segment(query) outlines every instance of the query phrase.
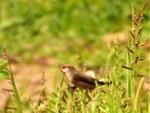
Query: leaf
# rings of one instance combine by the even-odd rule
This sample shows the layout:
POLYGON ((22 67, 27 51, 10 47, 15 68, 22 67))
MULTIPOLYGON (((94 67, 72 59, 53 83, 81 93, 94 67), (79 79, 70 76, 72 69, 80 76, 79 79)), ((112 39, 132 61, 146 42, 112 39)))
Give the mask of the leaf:
POLYGON ((7 79, 8 77, 9 79, 9 72, 5 70, 0 70, 0 79, 3 78, 7 79))
POLYGON ((4 67, 5 69, 7 65, 7 61, 3 59, 0 59, 0 70, 4 69, 4 67))

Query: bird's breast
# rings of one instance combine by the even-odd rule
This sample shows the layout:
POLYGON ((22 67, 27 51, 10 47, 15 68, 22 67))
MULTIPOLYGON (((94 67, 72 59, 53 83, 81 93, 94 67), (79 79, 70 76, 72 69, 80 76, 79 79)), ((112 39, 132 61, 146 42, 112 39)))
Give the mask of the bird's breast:
POLYGON ((69 82, 72 82, 73 80, 73 78, 71 74, 67 74, 67 78, 69 82))

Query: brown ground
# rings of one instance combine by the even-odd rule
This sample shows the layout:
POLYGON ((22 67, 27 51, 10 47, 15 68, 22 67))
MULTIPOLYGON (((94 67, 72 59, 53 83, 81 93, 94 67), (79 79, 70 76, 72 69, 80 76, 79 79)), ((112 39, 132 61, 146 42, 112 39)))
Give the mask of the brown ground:
MULTIPOLYGON (((16 84, 18 89, 20 93, 20 96, 22 100, 26 99, 30 99, 34 100, 38 99, 39 94, 43 87, 47 87, 46 88, 46 89, 50 94, 52 91, 52 86, 53 76, 51 74, 49 68, 51 67, 39 65, 16 64, 18 65, 14 64, 12 66, 13 73, 14 72, 16 84), (42 83, 43 72, 44 72, 44 76, 46 81, 45 80, 45 85, 43 86, 42 83)), ((12 93, 8 91, 4 91, 7 90, 12 90, 12 88, 11 84, 9 80, 0 80, 0 111, 4 108, 7 103, 7 101, 10 95, 12 95, 12 93)))

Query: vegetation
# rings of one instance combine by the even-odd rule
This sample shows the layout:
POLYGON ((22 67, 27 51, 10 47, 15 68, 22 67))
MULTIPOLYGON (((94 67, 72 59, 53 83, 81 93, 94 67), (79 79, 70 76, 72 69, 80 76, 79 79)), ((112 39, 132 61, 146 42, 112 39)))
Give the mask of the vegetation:
POLYGON ((0 64, 0 78, 3 78, 11 82, 12 88, 9 92, 13 93, 12 100, 8 105, 15 105, 15 107, 6 106, 3 112, 14 113, 57 113, 137 113, 150 113, 150 89, 145 91, 144 86, 146 79, 150 81, 150 67, 149 62, 146 57, 148 53, 143 47, 143 43, 148 40, 150 36, 147 32, 150 30, 149 19, 149 12, 148 2, 141 2, 140 0, 136 0, 135 2, 123 0, 117 1, 110 0, 90 1, 81 0, 77 2, 76 0, 47 0, 43 1, 37 0, 0 0, 0 7, 1 20, 0 25, 0 51, 1 55, 0 64), (45 83, 46 80, 44 72, 40 82, 41 84, 38 101, 34 105, 31 96, 31 100, 23 100, 19 93, 14 78, 15 76, 11 67, 11 63, 18 65, 22 63, 25 64, 37 64, 36 58, 38 57, 42 61, 47 58, 53 59, 54 63, 50 65, 50 71, 55 77, 53 92, 50 95, 47 91, 45 83), (97 72, 97 78, 102 78, 112 80, 113 84, 109 86, 98 86, 92 91, 87 91, 80 89, 73 90, 67 87, 67 83, 63 75, 57 71, 58 65, 67 63, 75 65, 81 70, 86 71, 90 69, 97 71, 102 67, 104 70, 100 73, 97 72), (128 34, 126 38, 127 42, 123 44, 118 41, 115 43, 110 43, 110 48, 105 45, 101 38, 103 35, 115 32, 124 32, 128 30, 128 34))

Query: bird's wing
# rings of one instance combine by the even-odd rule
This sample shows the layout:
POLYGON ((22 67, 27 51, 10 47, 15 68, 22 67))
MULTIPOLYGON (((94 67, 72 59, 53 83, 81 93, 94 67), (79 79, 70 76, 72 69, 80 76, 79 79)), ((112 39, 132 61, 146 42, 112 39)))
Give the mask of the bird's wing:
POLYGON ((91 89, 95 88, 95 85, 84 81, 85 82, 81 81, 74 81, 74 84, 78 87, 86 89, 91 89))
POLYGON ((80 72, 76 73, 75 72, 74 80, 77 81, 82 82, 85 83, 83 82, 93 85, 95 85, 95 79, 92 77, 86 75, 82 73, 78 73, 80 72))

